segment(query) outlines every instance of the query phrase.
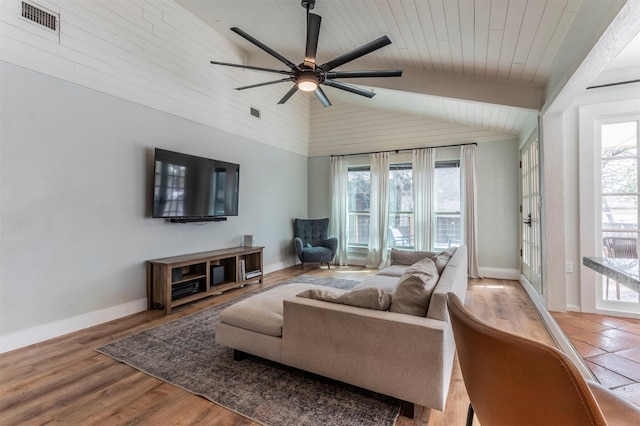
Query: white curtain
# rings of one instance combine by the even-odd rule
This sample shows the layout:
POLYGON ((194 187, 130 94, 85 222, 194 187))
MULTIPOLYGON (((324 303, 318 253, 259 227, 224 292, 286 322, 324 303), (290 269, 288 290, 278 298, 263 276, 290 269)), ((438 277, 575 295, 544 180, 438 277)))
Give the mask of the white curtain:
POLYGON ((478 262, 477 237, 477 211, 476 202, 477 198, 475 164, 475 145, 464 145, 461 150, 461 190, 463 235, 463 239, 468 249, 468 273, 470 278, 482 278, 479 273, 478 262))
POLYGON ((348 171, 346 158, 342 156, 331 156, 330 161, 331 172, 330 181, 330 188, 331 192, 332 208, 330 220, 330 236, 335 236, 338 240, 338 249, 334 259, 334 263, 341 266, 347 264, 348 228, 348 171))
POLYGON ((368 252, 366 266, 378 268, 384 267, 386 263, 387 253, 388 227, 389 205, 388 207, 389 179, 389 152, 383 153, 370 154, 370 216, 368 252))
POLYGON ((413 191, 414 213, 414 244, 415 250, 422 251, 426 251, 431 250, 433 246, 434 212, 434 199, 433 195, 434 187, 435 165, 435 149, 417 149, 413 151, 413 191))

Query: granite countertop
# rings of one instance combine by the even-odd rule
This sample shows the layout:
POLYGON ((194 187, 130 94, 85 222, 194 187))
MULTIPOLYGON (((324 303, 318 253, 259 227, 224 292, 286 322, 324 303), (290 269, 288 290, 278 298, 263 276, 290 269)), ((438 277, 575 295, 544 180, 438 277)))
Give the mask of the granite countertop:
POLYGON ((586 257, 583 257, 583 264, 588 267, 596 271, 637 292, 640 292, 640 263, 639 259, 627 258, 586 257))

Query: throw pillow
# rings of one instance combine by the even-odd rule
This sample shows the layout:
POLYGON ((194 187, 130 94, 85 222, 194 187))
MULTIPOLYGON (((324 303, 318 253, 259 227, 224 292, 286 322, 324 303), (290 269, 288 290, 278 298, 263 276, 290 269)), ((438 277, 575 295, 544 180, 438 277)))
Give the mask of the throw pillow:
POLYGON ((438 274, 442 274, 442 273, 446 266, 456 249, 456 247, 454 247, 446 250, 447 251, 440 252, 431 256, 431 258, 434 262, 438 270, 438 274))
POLYGON ((434 261, 430 258, 426 258, 417 262, 407 269, 399 281, 391 295, 391 302, 390 311, 400 313, 418 316, 426 316, 431 296, 434 289, 439 278, 439 274, 434 261))
POLYGON ((362 288, 364 289, 353 290, 349 292, 341 294, 322 289, 311 289, 301 292, 296 296, 307 298, 358 307, 384 311, 389 310, 391 303, 391 297, 389 293, 377 288, 362 288))
POLYGON ((417 262, 425 258, 434 256, 437 253, 428 251, 417 251, 399 250, 392 247, 390 255, 390 264, 393 265, 399 264, 402 265, 412 265, 417 262))

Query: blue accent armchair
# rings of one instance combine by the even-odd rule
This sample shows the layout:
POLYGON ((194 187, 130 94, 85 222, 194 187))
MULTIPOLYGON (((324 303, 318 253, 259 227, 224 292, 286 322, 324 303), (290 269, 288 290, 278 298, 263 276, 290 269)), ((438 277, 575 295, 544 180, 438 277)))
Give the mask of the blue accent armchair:
POLYGON ((330 270, 330 263, 336 254, 338 242, 336 237, 328 238, 329 218, 323 219, 294 219, 294 244, 297 255, 301 262, 302 270, 305 262, 315 262, 326 263, 330 270))

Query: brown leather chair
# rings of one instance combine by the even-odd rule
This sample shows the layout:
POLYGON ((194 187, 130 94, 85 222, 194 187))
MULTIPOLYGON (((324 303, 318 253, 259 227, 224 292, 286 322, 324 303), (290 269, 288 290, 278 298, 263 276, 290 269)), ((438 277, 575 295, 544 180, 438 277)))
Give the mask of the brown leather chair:
POLYGON ((620 398, 611 391, 594 382, 585 380, 567 357, 555 348, 493 328, 474 317, 467 311, 459 298, 454 293, 448 293, 447 302, 464 382, 471 402, 466 425, 472 425, 474 410, 481 426, 506 425, 510 426, 571 425, 623 425, 640 424, 640 407, 620 398))

